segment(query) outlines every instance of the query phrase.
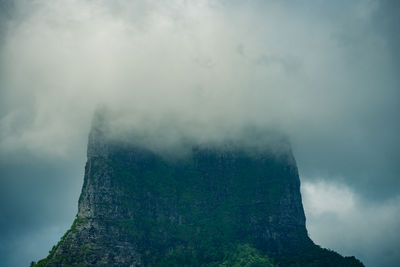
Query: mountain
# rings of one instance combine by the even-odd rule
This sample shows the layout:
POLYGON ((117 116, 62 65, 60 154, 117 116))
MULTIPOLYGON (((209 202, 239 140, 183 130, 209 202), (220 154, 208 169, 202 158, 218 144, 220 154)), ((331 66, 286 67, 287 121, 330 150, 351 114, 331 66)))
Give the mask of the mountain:
POLYGON ((144 145, 108 137, 101 123, 94 123, 89 138, 84 180, 77 216, 71 227, 49 253, 48 257, 38 262, 35 266, 364 266, 355 257, 343 257, 332 251, 320 248, 308 237, 300 191, 300 182, 296 164, 288 143, 279 144, 279 152, 271 148, 256 149, 231 142, 187 145, 186 153, 160 153, 144 145))

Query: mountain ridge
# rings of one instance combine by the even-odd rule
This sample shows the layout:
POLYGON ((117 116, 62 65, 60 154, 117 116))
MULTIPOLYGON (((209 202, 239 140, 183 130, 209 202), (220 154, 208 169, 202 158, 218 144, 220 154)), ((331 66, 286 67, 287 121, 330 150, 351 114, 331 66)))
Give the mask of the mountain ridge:
POLYGON ((296 163, 290 148, 279 154, 267 150, 255 153, 238 145, 196 144, 183 156, 168 160, 165 156, 143 147, 107 137, 102 126, 94 124, 89 137, 84 182, 79 200, 78 214, 72 226, 45 258, 34 266, 235 266, 364 266, 355 257, 343 257, 336 253, 319 247, 308 237, 300 191, 300 183, 296 163))

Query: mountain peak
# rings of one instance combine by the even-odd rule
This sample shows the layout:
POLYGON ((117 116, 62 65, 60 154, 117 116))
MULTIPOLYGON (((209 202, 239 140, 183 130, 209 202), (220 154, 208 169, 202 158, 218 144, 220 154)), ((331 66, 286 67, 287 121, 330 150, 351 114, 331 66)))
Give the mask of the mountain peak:
POLYGON ((256 149, 253 142, 244 143, 230 140, 223 142, 184 143, 185 152, 171 158, 173 150, 169 148, 169 154, 163 151, 159 154, 149 142, 142 144, 136 140, 117 138, 108 131, 102 119, 98 117, 93 124, 88 143, 88 155, 77 217, 72 226, 52 250, 47 258, 39 262, 37 266, 62 266, 66 265, 101 266, 227 266, 255 260, 254 266, 294 265, 333 266, 363 266, 355 258, 345 258, 334 252, 319 248, 308 238, 300 191, 300 182, 294 157, 286 140, 273 146, 261 146, 256 149), (284 147, 279 153, 271 147, 284 147))

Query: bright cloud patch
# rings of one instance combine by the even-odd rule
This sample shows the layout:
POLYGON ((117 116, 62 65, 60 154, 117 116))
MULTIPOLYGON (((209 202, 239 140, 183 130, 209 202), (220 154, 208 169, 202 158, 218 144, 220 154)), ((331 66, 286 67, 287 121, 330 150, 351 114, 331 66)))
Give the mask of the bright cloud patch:
POLYGON ((303 203, 307 219, 307 226, 310 236, 315 242, 323 247, 328 247, 346 255, 355 255, 361 259, 367 266, 392 266, 398 254, 398 248, 390 245, 400 239, 400 227, 398 223, 400 220, 400 196, 381 203, 371 202, 363 199, 347 186, 336 182, 329 182, 325 180, 321 180, 314 182, 303 182, 302 189, 303 203))

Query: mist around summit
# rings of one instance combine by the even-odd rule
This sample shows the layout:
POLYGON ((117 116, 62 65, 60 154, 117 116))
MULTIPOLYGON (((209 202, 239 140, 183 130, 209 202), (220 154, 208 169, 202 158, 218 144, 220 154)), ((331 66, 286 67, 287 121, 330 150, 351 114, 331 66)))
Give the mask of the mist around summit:
POLYGON ((90 1, 86 0, 60 1, 0 0, 0 202, 1 220, 0 260, 7 266, 26 264, 32 259, 43 257, 50 246, 36 247, 36 243, 55 243, 69 225, 76 211, 76 202, 81 187, 87 137, 94 111, 104 107, 116 115, 109 126, 117 136, 124 136, 127 129, 141 129, 146 143, 158 150, 181 144, 182 139, 215 142, 228 138, 242 144, 258 140, 252 134, 278 132, 290 141, 299 169, 308 228, 313 241, 344 254, 357 256, 368 266, 394 266, 399 259, 396 249, 400 241, 399 194, 399 79, 399 4, 395 1, 227 1, 221 0, 189 1, 90 1))

